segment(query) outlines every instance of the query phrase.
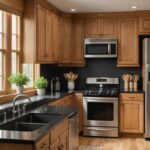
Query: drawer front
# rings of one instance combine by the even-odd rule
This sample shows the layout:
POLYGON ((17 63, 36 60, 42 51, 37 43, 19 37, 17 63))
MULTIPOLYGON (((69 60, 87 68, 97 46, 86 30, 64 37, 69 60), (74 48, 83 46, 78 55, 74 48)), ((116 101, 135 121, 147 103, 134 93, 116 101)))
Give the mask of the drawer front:
POLYGON ((64 131, 68 129, 69 124, 68 119, 66 119, 62 122, 55 128, 50 132, 50 143, 53 143, 58 137, 59 139, 59 137, 64 131))
POLYGON ((123 101, 144 101, 144 94, 140 93, 121 93, 120 96, 120 100, 123 101))
POLYGON ((44 150, 48 149, 50 144, 49 143, 49 134, 47 135, 43 138, 41 138, 43 139, 39 141, 36 145, 36 150, 44 150))

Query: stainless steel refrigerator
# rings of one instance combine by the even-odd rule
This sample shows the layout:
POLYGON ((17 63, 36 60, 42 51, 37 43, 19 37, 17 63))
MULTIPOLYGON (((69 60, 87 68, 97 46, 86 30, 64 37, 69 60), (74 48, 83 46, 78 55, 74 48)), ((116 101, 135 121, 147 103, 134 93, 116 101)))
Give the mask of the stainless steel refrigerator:
POLYGON ((150 38, 145 38, 143 42, 144 42, 143 44, 144 56, 145 58, 143 60, 144 64, 145 76, 144 86, 145 92, 145 137, 146 139, 150 139, 150 38))

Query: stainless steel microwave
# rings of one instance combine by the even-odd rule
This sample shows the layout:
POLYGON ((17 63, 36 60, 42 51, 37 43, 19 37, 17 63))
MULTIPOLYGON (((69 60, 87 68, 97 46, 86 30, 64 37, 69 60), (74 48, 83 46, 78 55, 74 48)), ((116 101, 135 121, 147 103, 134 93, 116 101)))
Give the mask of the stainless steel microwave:
POLYGON ((84 46, 85 58, 116 58, 117 56, 117 39, 108 39, 92 38, 86 38, 84 42, 84 46))

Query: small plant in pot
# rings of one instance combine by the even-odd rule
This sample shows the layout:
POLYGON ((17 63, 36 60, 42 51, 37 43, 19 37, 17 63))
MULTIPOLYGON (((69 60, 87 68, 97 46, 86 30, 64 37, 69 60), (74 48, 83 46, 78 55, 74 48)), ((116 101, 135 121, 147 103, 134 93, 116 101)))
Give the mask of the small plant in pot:
POLYGON ((25 74, 19 73, 18 74, 14 74, 9 77, 8 80, 9 82, 16 85, 16 93, 18 94, 22 94, 23 92, 24 87, 23 86, 27 84, 30 80, 25 74))
POLYGON ((37 94, 40 96, 45 95, 45 89, 47 88, 48 84, 47 78, 46 80, 44 77, 41 77, 35 81, 34 84, 34 85, 37 90, 37 94))

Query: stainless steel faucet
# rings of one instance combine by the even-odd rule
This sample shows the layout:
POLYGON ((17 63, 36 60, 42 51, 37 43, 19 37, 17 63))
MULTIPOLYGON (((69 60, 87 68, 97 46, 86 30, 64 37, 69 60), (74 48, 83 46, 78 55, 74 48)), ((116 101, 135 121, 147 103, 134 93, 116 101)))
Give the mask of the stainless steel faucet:
MULTIPOLYGON (((13 114, 13 118, 14 118, 16 113, 18 113, 18 117, 21 113, 20 107, 18 104, 18 110, 15 110, 15 102, 20 99, 17 99, 21 97, 23 98, 23 97, 28 99, 30 104, 31 102, 31 101, 30 97, 24 94, 20 94, 16 96, 13 100, 13 108, 12 112, 13 114)), ((24 108, 27 104, 26 102, 23 107, 24 111, 22 112, 25 113, 25 108, 24 108)))

